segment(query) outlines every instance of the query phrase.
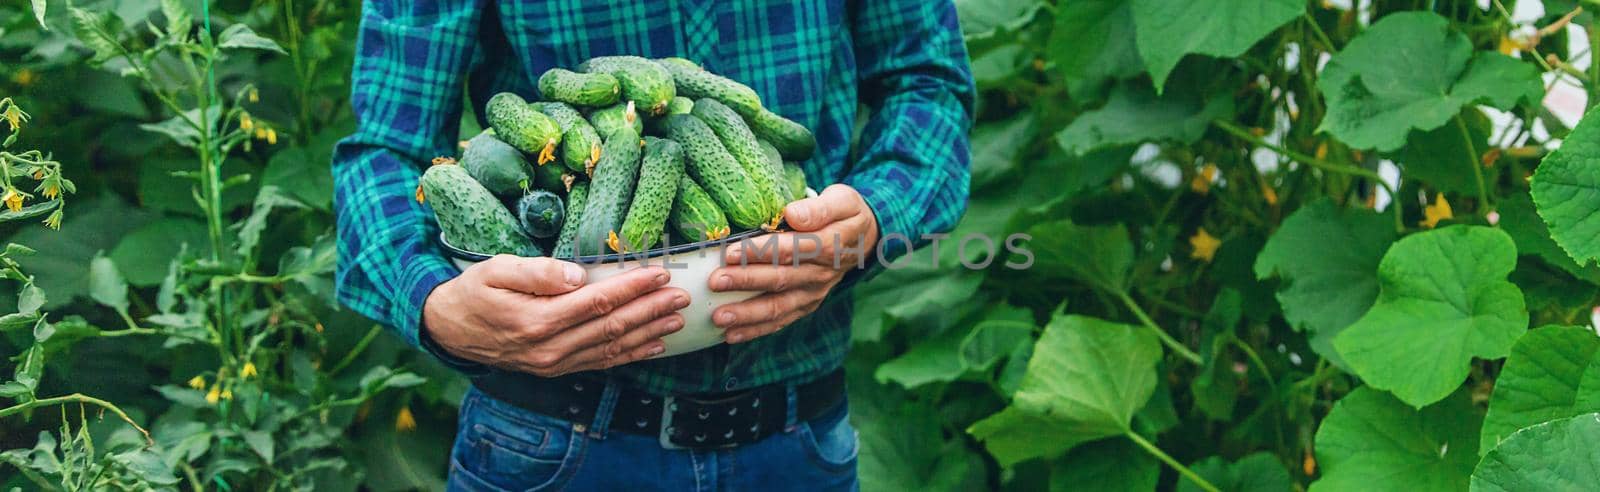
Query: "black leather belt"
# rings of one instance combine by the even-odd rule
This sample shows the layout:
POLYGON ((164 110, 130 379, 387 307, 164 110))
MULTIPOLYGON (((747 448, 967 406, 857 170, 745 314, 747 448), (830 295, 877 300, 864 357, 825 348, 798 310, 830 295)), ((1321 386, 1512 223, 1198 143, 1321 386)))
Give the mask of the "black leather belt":
MULTIPOLYGON (((620 389, 608 430, 658 437, 663 447, 689 449, 727 448, 756 442, 775 433, 782 432, 787 421, 787 398, 784 384, 772 384, 741 391, 687 395, 657 395, 624 386, 620 389)), ((592 426, 604 393, 604 380, 588 375, 572 375, 555 378, 544 378, 527 374, 496 372, 472 378, 473 385, 487 395, 526 410, 579 424, 582 429, 592 426)), ((843 369, 796 387, 796 421, 808 421, 820 417, 843 402, 845 393, 843 369)))

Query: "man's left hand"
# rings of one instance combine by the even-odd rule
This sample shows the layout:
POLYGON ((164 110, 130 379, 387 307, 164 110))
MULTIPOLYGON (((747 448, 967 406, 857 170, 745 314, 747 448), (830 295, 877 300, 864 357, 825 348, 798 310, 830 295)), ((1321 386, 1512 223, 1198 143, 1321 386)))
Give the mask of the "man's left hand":
POLYGON ((731 344, 741 343, 773 333, 817 309, 829 292, 848 271, 858 267, 866 255, 874 254, 879 233, 875 214, 855 189, 847 185, 837 184, 828 187, 817 197, 798 200, 787 205, 784 210, 785 219, 794 232, 770 234, 729 246, 724 253, 725 265, 712 273, 709 280, 712 291, 759 291, 763 294, 738 303, 722 306, 713 313, 713 322, 725 330, 726 341, 731 344))

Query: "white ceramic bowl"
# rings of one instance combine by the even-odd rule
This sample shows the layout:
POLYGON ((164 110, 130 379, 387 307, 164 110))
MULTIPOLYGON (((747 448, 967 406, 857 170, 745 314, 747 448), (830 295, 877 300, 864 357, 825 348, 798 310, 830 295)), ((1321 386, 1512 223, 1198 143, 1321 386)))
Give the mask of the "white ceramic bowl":
MULTIPOLYGON (((719 306, 752 298, 758 292, 714 292, 709 289, 709 274, 721 265, 724 248, 745 239, 765 235, 765 231, 755 230, 732 235, 718 240, 658 248, 641 253, 598 255, 562 259, 580 264, 588 273, 588 282, 593 283, 648 265, 666 266, 671 276, 668 286, 685 290, 692 300, 690 305, 678 311, 685 319, 684 328, 663 338, 666 350, 655 358, 669 357, 704 349, 724 342, 724 331, 712 324, 711 313, 719 306)), ((490 256, 462 250, 446 243, 441 234, 439 242, 457 267, 464 269, 490 256)), ((807 189, 807 197, 817 196, 813 190, 807 189)))

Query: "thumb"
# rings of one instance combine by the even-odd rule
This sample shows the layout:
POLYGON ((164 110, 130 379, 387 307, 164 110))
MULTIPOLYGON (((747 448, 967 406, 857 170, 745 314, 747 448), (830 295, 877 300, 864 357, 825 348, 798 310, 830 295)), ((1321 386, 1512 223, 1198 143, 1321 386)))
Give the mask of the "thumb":
POLYGON ((825 189, 819 196, 795 201, 785 207, 784 217, 789 226, 800 232, 814 232, 822 229, 828 225, 854 216, 860 213, 862 199, 855 189, 847 185, 835 184, 825 189))
POLYGON ((585 283, 586 273, 583 268, 576 264, 543 257, 531 258, 508 255, 499 255, 471 267, 471 269, 482 275, 485 286, 535 295, 546 296, 558 295, 573 291, 585 283))

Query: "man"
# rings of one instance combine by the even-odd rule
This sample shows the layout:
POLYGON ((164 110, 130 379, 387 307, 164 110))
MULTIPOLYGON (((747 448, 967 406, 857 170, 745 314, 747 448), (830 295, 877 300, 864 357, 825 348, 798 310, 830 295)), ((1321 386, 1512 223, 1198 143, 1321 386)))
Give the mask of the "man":
POLYGON ((340 143, 334 157, 340 253, 337 290, 342 303, 395 329, 398 334, 472 377, 451 459, 451 489, 847 490, 855 488, 856 434, 848 424, 840 368, 848 347, 850 305, 845 290, 862 276, 857 257, 872 265, 907 249, 907 240, 950 229, 964 210, 969 178, 967 138, 975 94, 954 8, 949 1, 903 0, 616 0, 366 0, 362 16, 352 101, 359 123, 356 133, 340 143), (824 237, 824 247, 778 235, 776 250, 728 248, 725 265, 707 280, 714 290, 754 290, 763 294, 713 313, 729 344, 675 357, 641 361, 663 349, 660 340, 685 322, 674 311, 692 301, 680 289, 660 288, 675 272, 652 266, 592 284, 577 266, 552 259, 500 256, 459 272, 440 253, 429 212, 411 197, 421 169, 432 157, 454 154, 464 89, 476 107, 501 90, 534 97, 533 81, 549 67, 572 67, 593 56, 686 57, 757 90, 765 106, 814 130, 819 150, 802 168, 821 196, 792 203, 784 211, 792 229, 824 237), (783 261, 819 252, 801 265, 772 266, 773 251, 783 261), (851 151, 860 108, 866 117, 851 151))

